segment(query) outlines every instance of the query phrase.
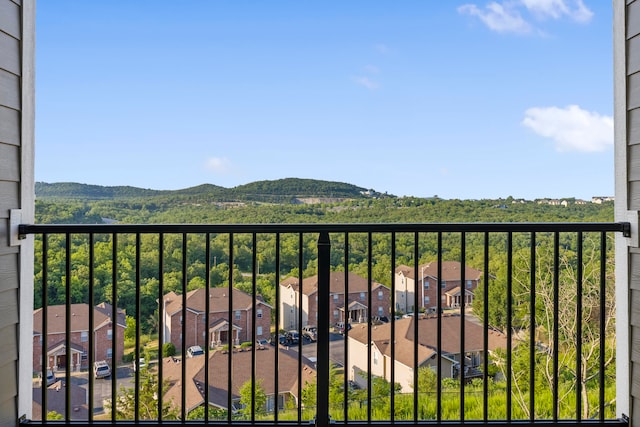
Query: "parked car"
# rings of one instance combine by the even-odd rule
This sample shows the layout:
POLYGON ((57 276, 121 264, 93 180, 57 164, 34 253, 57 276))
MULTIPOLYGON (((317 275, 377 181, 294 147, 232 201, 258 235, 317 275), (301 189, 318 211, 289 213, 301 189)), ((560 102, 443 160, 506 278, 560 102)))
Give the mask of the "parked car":
MULTIPOLYGON (((53 384, 58 380, 52 370, 48 369, 46 375, 46 385, 47 387, 53 384)), ((42 374, 40 374, 41 383, 42 385, 42 374)))
POLYGON ((140 358, 137 364, 134 360, 133 366, 133 370, 134 372, 138 370, 138 366, 141 369, 145 368, 147 365, 144 358, 140 358))
POLYGON ((300 338, 299 332, 295 330, 291 330, 285 333, 285 345, 295 345, 299 344, 300 338))
MULTIPOLYGON (((346 334, 345 333, 345 323, 343 322, 338 322, 336 325, 335 329, 342 335, 346 334)), ((352 328, 351 324, 347 322, 346 326, 347 330, 351 330, 352 328)))
POLYGON ((266 339, 258 339, 257 342, 257 348, 260 349, 264 349, 269 343, 270 342, 266 339))
POLYGON ((195 357, 200 355, 204 355, 204 351, 199 345, 195 345, 190 347, 187 349, 187 354, 189 358, 195 357))
POLYGON ((317 328, 314 326, 306 326, 302 328, 302 332, 303 338, 305 338, 309 341, 313 342, 317 341, 317 328))
POLYGON ((106 378, 110 376, 111 374, 111 369, 110 367, 105 360, 100 360, 102 361, 98 361, 94 362, 94 376, 96 379, 101 378, 106 378))

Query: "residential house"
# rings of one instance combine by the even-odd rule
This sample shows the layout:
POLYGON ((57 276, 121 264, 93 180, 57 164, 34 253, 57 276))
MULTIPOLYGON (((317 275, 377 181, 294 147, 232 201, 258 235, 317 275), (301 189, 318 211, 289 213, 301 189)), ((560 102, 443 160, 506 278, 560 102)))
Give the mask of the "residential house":
MULTIPOLYGON (((71 356, 70 367, 75 371, 88 368, 89 334, 93 335, 94 360, 104 360, 111 364, 113 359, 113 330, 112 326, 113 306, 104 302, 93 307, 93 328, 89 323, 89 305, 83 303, 71 304, 69 310, 71 317, 71 333, 69 337, 70 350, 66 349, 67 339, 65 332, 66 322, 66 305, 46 306, 46 334, 43 334, 43 308, 36 309, 33 313, 33 371, 37 373, 42 372, 42 362, 43 340, 46 335, 46 347, 48 358, 47 367, 53 371, 65 369, 67 361, 67 357, 71 356)), ((124 331, 126 327, 125 311, 117 308, 116 333, 116 361, 122 360, 124 349, 124 331)))
MULTIPOLYGON (((255 349, 255 376, 268 399, 262 411, 273 412, 275 408, 284 409, 289 401, 294 408, 298 403, 298 353, 293 350, 264 346, 255 349), (279 351, 277 368, 275 364, 275 352, 279 351), (278 372, 277 391, 274 372, 278 372)), ((219 350, 210 352, 208 368, 209 405, 222 409, 228 409, 229 385, 229 358, 231 357, 232 371, 231 384, 232 412, 241 409, 240 398, 240 388, 252 378, 252 349, 237 349, 232 352, 219 350)), ((185 398, 186 404, 185 409, 187 413, 205 404, 205 356, 184 359, 186 364, 185 398)), ((169 385, 164 399, 171 402, 179 409, 182 397, 182 359, 168 357, 163 360, 163 374, 169 385)), ((301 367, 303 386, 314 381, 316 374, 314 363, 303 356, 301 367)))
MULTIPOLYGON (((237 289, 233 288, 231 322, 229 311, 229 287, 214 287, 209 289, 209 311, 208 326, 206 323, 206 289, 202 288, 191 291, 186 294, 186 309, 183 313, 183 295, 170 292, 163 297, 163 306, 164 342, 170 342, 180 349, 182 345, 183 330, 182 326, 183 314, 187 314, 184 331, 186 347, 194 345, 204 346, 208 345, 213 348, 230 343, 236 345, 252 339, 252 331, 254 316, 252 296, 237 289)), ((256 300, 255 320, 256 330, 256 339, 265 339, 270 336, 271 314, 272 307, 266 303, 258 296, 256 300)))
MULTIPOLYGON (((413 391, 414 367, 428 367, 437 371, 438 363, 438 316, 418 317, 412 317, 395 320, 395 351, 391 353, 391 323, 373 326, 369 348, 368 324, 355 325, 348 333, 349 342, 346 369, 350 379, 362 387, 367 387, 367 376, 360 374, 368 371, 368 359, 371 358, 371 375, 381 377, 391 382, 391 368, 393 359, 394 381, 402 386, 402 392, 409 392, 413 391), (414 347, 414 328, 418 322, 418 345, 414 347), (417 365, 414 359, 414 348, 417 348, 417 365)), ((461 315, 442 315, 441 350, 441 374, 443 378, 458 378, 462 357, 460 348, 461 336, 461 315)), ((473 321, 468 314, 464 319, 464 361, 465 377, 469 378, 483 364, 484 346, 484 330, 480 323, 473 321)), ((489 341, 488 352, 507 347, 507 339, 502 333, 489 329, 488 335, 489 341)))
POLYGON ((464 285, 462 282, 461 263, 456 261, 443 261, 441 271, 440 278, 438 278, 438 262, 430 262, 418 266, 418 276, 416 280, 415 268, 404 265, 398 266, 395 271, 395 299, 396 311, 406 313, 416 312, 415 303, 416 281, 418 288, 418 310, 424 309, 433 311, 437 307, 438 287, 441 286, 441 308, 460 308, 462 295, 461 288, 465 287, 465 307, 473 303, 474 293, 481 281, 483 272, 465 265, 464 278, 464 285))
MULTIPOLYGON (((54 412, 66 418, 66 385, 63 386, 63 380, 59 380, 48 386, 46 391, 47 409, 48 413, 54 412)), ((71 396, 71 411, 69 419, 73 421, 88 421, 87 389, 71 382, 71 388, 70 392, 71 396)), ((39 387, 32 390, 33 398, 33 420, 42 420, 42 389, 39 387)))
MULTIPOLYGON (((346 277, 344 272, 330 272, 330 290, 331 294, 329 310, 332 323, 345 322, 357 323, 367 321, 368 317, 369 285, 369 280, 351 272, 346 277), (345 302, 345 289, 349 291, 345 302)), ((280 314, 279 325, 280 329, 298 329, 299 309, 302 313, 302 326, 312 325, 317 327, 318 311, 318 276, 304 278, 300 287, 298 277, 289 277, 280 283, 280 314)), ((390 289, 382 284, 371 281, 372 316, 390 316, 390 289)))

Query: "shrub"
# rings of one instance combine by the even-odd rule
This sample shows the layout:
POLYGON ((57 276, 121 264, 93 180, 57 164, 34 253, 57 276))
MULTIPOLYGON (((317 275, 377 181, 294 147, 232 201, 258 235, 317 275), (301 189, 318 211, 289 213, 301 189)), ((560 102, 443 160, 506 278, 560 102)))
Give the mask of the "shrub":
POLYGON ((162 355, 166 357, 167 356, 174 356, 176 353, 176 349, 174 344, 170 342, 168 342, 163 344, 162 349, 162 355))

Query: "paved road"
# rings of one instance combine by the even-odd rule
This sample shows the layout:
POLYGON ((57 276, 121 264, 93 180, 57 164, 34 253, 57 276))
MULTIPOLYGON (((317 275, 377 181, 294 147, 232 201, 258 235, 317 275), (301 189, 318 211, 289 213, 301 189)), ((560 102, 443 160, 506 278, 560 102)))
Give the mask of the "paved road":
MULTIPOLYGON (((344 337, 337 333, 330 333, 330 346, 329 350, 330 360, 339 365, 343 367, 344 361, 344 337)), ((306 358, 313 357, 317 357, 317 343, 304 343, 302 353, 306 358)))

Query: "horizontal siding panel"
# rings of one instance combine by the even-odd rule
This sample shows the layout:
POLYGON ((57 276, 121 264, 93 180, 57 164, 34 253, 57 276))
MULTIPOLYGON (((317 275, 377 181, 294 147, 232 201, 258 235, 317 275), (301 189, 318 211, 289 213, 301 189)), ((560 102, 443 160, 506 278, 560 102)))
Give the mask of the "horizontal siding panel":
POLYGON ((8 232, 9 226, 9 218, 0 218, 0 256, 10 256, 13 254, 17 254, 19 247, 17 246, 9 246, 9 236, 8 232))
POLYGON ((630 307, 631 311, 630 316, 630 324, 633 326, 640 327, 640 291, 632 290, 630 292, 630 307))
POLYGON ((0 425, 6 426, 11 425, 16 425, 16 421, 18 416, 16 412, 17 382, 17 362, 10 360, 0 366, 0 375, 4 384, 0 389, 0 425))
POLYGON ((0 69, 0 105, 19 110, 20 108, 20 92, 19 77, 16 75, 0 69))
MULTIPOLYGON (((0 256, 0 292, 2 292, 11 289, 18 289, 18 271, 19 267, 18 258, 17 254, 7 254, 9 255, 0 256)), ((0 341, 1 344, 4 341, 0 340, 0 341)))
POLYGON ((640 144, 640 109, 633 109, 628 112, 627 117, 627 127, 629 135, 628 138, 628 144, 633 145, 640 144))
POLYGON ((627 9, 626 18, 627 25, 626 34, 627 39, 634 37, 640 33, 640 3, 636 2, 628 5, 627 9))
POLYGON ((629 279, 631 289, 635 289, 640 291, 640 253, 636 252, 630 252, 629 257, 630 281, 629 279))
POLYGON ((631 327, 631 360, 636 363, 640 363, 640 328, 636 327, 631 327))
POLYGON ((16 327, 18 323, 18 293, 16 289, 12 289, 0 293, 0 328, 12 327, 16 327))
POLYGON ((636 363, 631 363, 631 375, 632 379, 631 390, 631 395, 636 398, 640 398, 640 364, 636 363))
POLYGON ((4 33, 0 32, 0 69, 3 69, 17 75, 20 75, 20 44, 19 40, 4 33))
POLYGON ((628 184, 629 208, 629 210, 640 210, 640 182, 636 181, 630 181, 628 184))
POLYGON ((629 167, 629 181, 640 181, 640 145, 630 145, 627 150, 628 159, 629 167))
POLYGON ((13 426, 17 424, 16 421, 18 418, 17 410, 17 406, 15 401, 15 397, 10 397, 5 401, 0 401, 0 425, 13 426))
POLYGON ((640 71, 640 36, 635 36, 628 41, 627 48, 628 55, 627 62, 627 75, 640 71))
MULTIPOLYGON (((20 204, 19 193, 19 183, 16 182, 0 181, 0 206, 5 207, 11 208, 12 207, 19 208, 20 204)), ((8 218, 9 214, 7 209, 3 209, 0 213, 0 218, 8 218)))
POLYGON ((20 128, 19 111, 14 109, 8 108, 0 105, 0 143, 15 145, 20 145, 20 128))
POLYGON ((18 353, 17 348, 18 348, 16 328, 12 326, 0 329, 0 342, 3 344, 0 347, 0 360, 18 360, 18 353))
POLYGON ((0 181, 18 181, 20 177, 18 168, 20 164, 19 147, 12 145, 0 144, 0 181))
POLYGON ((7 33, 15 38, 20 39, 20 26, 21 18, 20 7, 15 3, 9 0, 0 0, 0 31, 7 33))

